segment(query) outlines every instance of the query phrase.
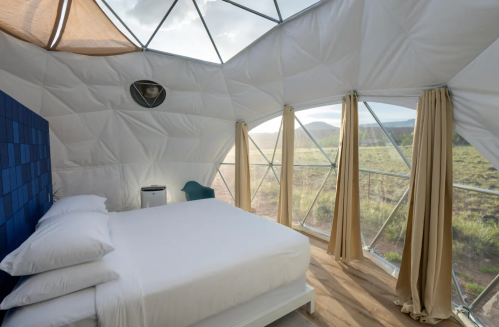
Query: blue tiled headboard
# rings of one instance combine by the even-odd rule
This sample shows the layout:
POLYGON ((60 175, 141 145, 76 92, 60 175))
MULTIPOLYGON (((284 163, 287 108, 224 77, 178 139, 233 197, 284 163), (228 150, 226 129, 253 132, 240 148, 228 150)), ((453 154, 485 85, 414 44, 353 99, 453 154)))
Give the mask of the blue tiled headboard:
MULTIPOLYGON (((37 222, 50 207, 52 203, 52 184, 50 159, 49 125, 47 121, 4 93, 0 90, 0 231, 0 260, 26 240, 32 233, 37 222)), ((4 298, 4 292, 9 292, 16 280, 2 271, 0 275, 0 297, 4 298)))

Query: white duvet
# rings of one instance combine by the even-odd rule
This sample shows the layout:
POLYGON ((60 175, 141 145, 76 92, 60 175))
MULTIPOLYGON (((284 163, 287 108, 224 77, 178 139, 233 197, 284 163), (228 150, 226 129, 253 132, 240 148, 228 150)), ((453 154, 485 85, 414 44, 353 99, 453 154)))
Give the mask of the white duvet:
POLYGON ((103 258, 116 266, 121 279, 96 286, 96 308, 100 327, 152 327, 161 326, 182 327, 191 325, 302 277, 309 267, 310 251, 308 238, 284 226, 233 207, 215 199, 209 199, 121 213, 111 214, 110 225, 115 251, 103 258))

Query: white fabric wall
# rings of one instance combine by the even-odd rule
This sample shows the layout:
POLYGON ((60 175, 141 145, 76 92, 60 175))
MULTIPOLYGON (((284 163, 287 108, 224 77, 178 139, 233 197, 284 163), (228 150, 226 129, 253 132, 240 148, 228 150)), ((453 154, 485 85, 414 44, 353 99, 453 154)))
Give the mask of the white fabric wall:
POLYGON ((499 40, 496 40, 488 49, 481 54, 470 64, 452 79, 448 83, 453 101, 454 107, 454 118, 456 130, 464 137, 493 164, 499 170, 499 40))
POLYGON ((337 0, 327 2, 274 29, 222 66, 210 65, 188 60, 147 53, 136 53, 112 57, 89 57, 66 53, 49 52, 0 33, 0 89, 50 121, 54 181, 63 188, 64 195, 92 193, 107 196, 110 210, 130 210, 138 207, 140 185, 167 184, 172 201, 182 201, 185 197, 179 190, 188 179, 210 185, 216 167, 233 143, 235 121, 240 120, 257 123, 269 119, 286 104, 301 108, 324 103, 338 102, 345 93, 356 90, 363 100, 391 103, 414 108, 421 90, 449 84, 455 105, 455 120, 458 131, 482 152, 495 166, 499 168, 498 141, 499 120, 497 116, 499 99, 498 73, 499 2, 494 0, 472 2, 465 0, 425 1, 369 0, 337 0), (139 79, 151 79, 163 85, 167 91, 166 101, 161 106, 148 110, 135 104, 129 94, 129 85, 139 79))

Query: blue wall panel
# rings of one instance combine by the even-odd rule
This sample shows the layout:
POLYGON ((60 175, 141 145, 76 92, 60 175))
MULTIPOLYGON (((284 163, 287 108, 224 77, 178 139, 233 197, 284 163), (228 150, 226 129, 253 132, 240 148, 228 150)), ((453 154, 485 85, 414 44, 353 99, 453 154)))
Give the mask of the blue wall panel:
MULTIPOLYGON (((52 182, 50 157, 49 126, 48 121, 31 111, 0 90, 0 242, 0 260, 15 249, 31 235, 38 221, 48 210, 52 203, 52 182)), ((0 272, 0 296, 11 287, 14 280, 9 278, 7 274, 0 272)))

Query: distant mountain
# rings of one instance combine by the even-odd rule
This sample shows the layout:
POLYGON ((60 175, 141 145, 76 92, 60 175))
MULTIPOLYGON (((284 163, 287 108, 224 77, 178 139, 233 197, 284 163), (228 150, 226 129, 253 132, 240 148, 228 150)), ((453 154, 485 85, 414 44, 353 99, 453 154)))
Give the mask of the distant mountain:
MULTIPOLYGON (((322 139, 329 136, 334 135, 338 135, 341 129, 321 121, 317 121, 304 125, 305 127, 316 140, 318 142, 322 139)), ((273 133, 255 133, 249 134, 252 138, 259 147, 263 149, 267 149, 274 148, 278 132, 273 133)), ((306 147, 313 146, 313 142, 305 131, 300 127, 295 129, 295 147, 306 147)), ((295 127, 300 125, 296 123, 295 127)))
MULTIPOLYGON (((395 128, 406 127, 410 127, 414 128, 415 124, 415 119, 411 119, 403 121, 383 122, 383 125, 388 128, 395 128)), ((378 124, 376 123, 372 123, 370 124, 364 124, 358 125, 361 127, 378 127, 378 124)))
MULTIPOLYGON (((340 128, 331 125, 321 121, 316 121, 304 125, 307 130, 321 146, 328 147, 335 147, 338 143, 340 128)), ((386 136, 383 130, 375 123, 371 124, 363 124, 359 125, 359 141, 364 143, 383 144, 387 143, 389 139, 386 136)), ((403 121, 397 121, 384 123, 384 125, 397 143, 401 140, 406 139, 412 139, 412 134, 414 130, 415 122, 415 118, 403 121)), ((274 149, 278 133, 251 133, 250 136, 261 149, 274 149)), ((306 148, 315 147, 314 143, 298 123, 294 126, 299 126, 295 131, 295 148, 306 148)), ((278 147, 282 146, 280 141, 278 147)))
POLYGON ((306 129, 310 132, 320 130, 339 130, 339 128, 331 125, 324 122, 318 121, 314 122, 312 122, 308 124, 305 125, 306 129))
MULTIPOLYGON (((339 135, 340 131, 340 128, 331 125, 324 122, 316 121, 318 122, 312 122, 308 124, 304 125, 306 129, 314 138, 318 142, 327 137, 334 135, 339 135)), ((295 147, 300 148, 306 148, 314 146, 313 142, 305 131, 300 127, 295 130, 295 147)))

